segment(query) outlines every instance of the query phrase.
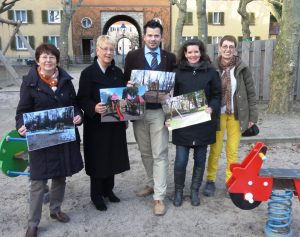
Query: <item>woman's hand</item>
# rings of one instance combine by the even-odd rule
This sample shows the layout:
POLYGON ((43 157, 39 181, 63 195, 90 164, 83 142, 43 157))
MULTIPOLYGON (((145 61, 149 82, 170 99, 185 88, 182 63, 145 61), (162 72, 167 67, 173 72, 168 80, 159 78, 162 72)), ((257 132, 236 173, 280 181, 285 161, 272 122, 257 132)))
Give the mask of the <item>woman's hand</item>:
POLYGON ((170 125, 170 119, 169 119, 165 121, 165 127, 167 127, 167 129, 170 125))
POLYGON ((73 118, 73 123, 76 125, 81 123, 82 121, 82 119, 80 115, 78 115, 73 118))
POLYGON ((22 125, 18 130, 18 132, 20 135, 21 136, 25 137, 26 136, 26 132, 27 130, 25 126, 26 125, 22 125))
POLYGON ((206 113, 212 114, 212 110, 213 111, 211 107, 206 107, 205 110, 206 113))
POLYGON ((133 87, 135 83, 132 81, 128 81, 126 86, 129 87, 133 87))
POLYGON ((253 122, 249 121, 248 126, 249 129, 251 127, 255 124, 253 122))
POLYGON ((96 104, 95 108, 95 112, 101 114, 105 112, 106 112, 106 107, 103 103, 99 103, 97 104, 96 104))

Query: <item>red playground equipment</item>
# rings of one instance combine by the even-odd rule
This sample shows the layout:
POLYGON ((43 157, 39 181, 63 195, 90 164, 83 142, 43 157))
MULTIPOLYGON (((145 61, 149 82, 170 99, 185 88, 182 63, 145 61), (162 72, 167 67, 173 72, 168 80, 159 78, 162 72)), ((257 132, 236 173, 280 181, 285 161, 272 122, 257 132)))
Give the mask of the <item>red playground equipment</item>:
POLYGON ((257 142, 253 148, 244 159, 241 164, 231 164, 230 168, 232 175, 226 184, 230 197, 235 206, 244 210, 250 210, 257 207, 261 202, 270 200, 268 204, 268 213, 269 217, 265 229, 266 236, 292 236, 292 231, 290 230, 291 218, 291 201, 293 194, 297 196, 300 202, 300 169, 288 169, 276 168, 262 169, 261 167, 266 157, 267 147, 261 142, 257 142), (282 190, 279 193, 278 190, 282 190))
POLYGON ((232 175, 226 183, 231 199, 236 206, 245 210, 249 210, 255 208, 263 201, 268 201, 271 195, 273 189, 286 189, 293 190, 295 195, 297 195, 300 202, 299 192, 300 193, 300 169, 276 169, 272 168, 266 169, 261 169, 263 162, 266 158, 267 147, 261 142, 257 142, 253 148, 244 159, 241 164, 231 164, 230 168, 232 175))

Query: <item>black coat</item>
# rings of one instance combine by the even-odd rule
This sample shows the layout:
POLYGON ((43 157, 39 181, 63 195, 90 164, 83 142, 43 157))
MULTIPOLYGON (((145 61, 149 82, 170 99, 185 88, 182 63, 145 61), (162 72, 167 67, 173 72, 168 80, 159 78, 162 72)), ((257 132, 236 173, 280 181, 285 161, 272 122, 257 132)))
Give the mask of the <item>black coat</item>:
POLYGON ((117 67, 113 65, 107 68, 105 74, 102 71, 99 66, 97 60, 91 65, 83 70, 80 77, 79 88, 77 96, 80 106, 84 112, 84 128, 83 135, 84 151, 85 167, 87 175, 97 178, 103 178, 129 170, 129 162, 126 135, 126 126, 125 122, 101 122, 101 115, 95 112, 95 105, 100 102, 100 96, 99 89, 104 88, 125 87, 126 85, 122 71, 117 67))
MULTIPOLYGON (((17 107, 16 116, 16 128, 17 130, 24 124, 23 119, 23 113, 45 110, 70 106, 74 106, 74 116, 78 115, 82 116, 81 110, 77 107, 76 100, 76 93, 73 85, 71 81, 72 79, 70 75, 59 67, 59 75, 57 89, 54 93, 51 88, 39 78, 36 66, 33 66, 29 72, 28 75, 24 76, 20 91, 20 100, 17 107)), ((65 143, 29 152, 30 170, 30 178, 34 180, 50 179, 50 178, 70 176, 80 171, 83 167, 82 157, 80 151, 80 139, 78 131, 76 126, 76 141, 65 143)))
POLYGON ((184 128, 176 129, 172 131, 172 142, 176 145, 189 146, 206 145, 214 143, 216 139, 216 131, 218 124, 218 118, 220 110, 221 96, 221 83, 219 75, 215 69, 211 66, 209 62, 202 61, 198 67, 194 68, 188 65, 186 61, 182 61, 179 65, 175 72, 176 72, 175 79, 174 96, 176 96, 204 89, 208 105, 209 107, 213 108, 212 119, 213 120, 202 123, 190 126, 184 128))

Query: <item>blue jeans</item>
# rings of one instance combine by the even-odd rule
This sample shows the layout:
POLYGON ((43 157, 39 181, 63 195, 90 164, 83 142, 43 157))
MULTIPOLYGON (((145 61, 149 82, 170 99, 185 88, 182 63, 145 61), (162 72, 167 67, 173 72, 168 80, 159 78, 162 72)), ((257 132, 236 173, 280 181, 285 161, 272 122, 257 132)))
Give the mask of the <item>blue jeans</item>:
POLYGON ((175 161, 174 170, 177 171, 185 172, 188 163, 189 153, 190 148, 193 148, 194 150, 194 157, 193 155, 194 161, 194 166, 197 167, 203 167, 201 168, 205 169, 206 158, 207 150, 207 145, 197 146, 191 147, 187 146, 183 146, 177 145, 176 148, 176 156, 175 161))

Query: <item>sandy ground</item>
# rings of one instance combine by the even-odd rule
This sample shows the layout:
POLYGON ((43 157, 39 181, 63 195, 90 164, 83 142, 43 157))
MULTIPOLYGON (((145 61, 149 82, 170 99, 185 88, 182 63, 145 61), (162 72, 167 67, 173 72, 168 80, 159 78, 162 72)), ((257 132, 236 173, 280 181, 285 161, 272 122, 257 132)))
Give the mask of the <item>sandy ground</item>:
MULTIPOLYGON (((127 132, 131 170, 116 176, 115 194, 121 198, 121 203, 107 203, 109 209, 105 212, 96 211, 89 198, 89 178, 83 171, 67 179, 67 186, 62 210, 69 214, 71 221, 66 224, 61 224, 50 218, 48 205, 44 205, 41 222, 39 228, 39 236, 44 237, 94 236, 98 237, 158 237, 162 236, 187 237, 264 237, 263 231, 267 218, 267 203, 263 202, 260 206, 250 211, 241 210, 234 206, 231 200, 225 197, 225 185, 224 181, 225 161, 224 152, 221 156, 218 175, 216 196, 212 198, 205 197, 201 194, 201 206, 195 207, 190 206, 189 191, 193 161, 191 157, 187 170, 185 193, 185 200, 182 207, 173 207, 172 200, 174 187, 173 180, 173 172, 175 152, 175 147, 170 143, 169 156, 170 162, 166 203, 168 211, 165 216, 159 217, 154 216, 152 212, 153 202, 152 197, 140 198, 136 197, 135 193, 144 186, 145 174, 137 146, 134 142, 131 128, 127 132)), ((258 124, 262 132, 253 140, 264 140, 269 142, 268 158, 263 168, 297 168, 300 164, 300 134, 299 130, 300 120, 300 113, 282 116, 268 115, 264 113, 265 107, 262 107, 258 124), (288 137, 290 143, 276 143, 278 136, 286 142, 288 137)), ((1 205, 0 212, 0 236, 24 236, 27 225, 28 201, 28 190, 29 186, 28 177, 24 176, 13 178, 8 177, 0 172, 0 185, 1 189, 0 200, 1 205)), ((4 83, 5 81, 0 84, 0 102, 0 137, 4 136, 4 133, 14 128, 14 116, 18 98, 18 86, 11 86, 11 82, 4 83)), ((292 228, 295 236, 300 236, 300 207, 298 197, 293 197, 293 219, 292 228)), ((240 151, 240 161, 244 158, 251 145, 243 141, 240 151)), ((74 83, 77 88, 80 70, 72 74, 75 79, 74 83)))
MULTIPOLYGON (((131 170, 116 176, 115 192, 121 199, 121 203, 108 203, 108 210, 104 212, 97 211, 92 204, 89 197, 89 179, 83 171, 68 179, 64 203, 62 209, 70 215, 71 221, 65 225, 50 219, 48 205, 44 205, 42 219, 39 228, 39 236, 65 236, 96 236, 103 237, 134 236, 138 237, 143 236, 190 236, 227 236, 241 237, 264 236, 263 230, 267 217, 267 203, 263 202, 260 206, 250 211, 241 210, 235 207, 229 198, 225 198, 225 185, 223 180, 225 167, 224 154, 222 154, 218 176, 216 197, 210 198, 201 196, 201 206, 193 208, 190 204, 189 193, 192 165, 192 158, 189 162, 185 190, 185 200, 182 207, 173 207, 172 198, 174 186, 173 182, 174 146, 170 144, 169 157, 170 157, 169 182, 166 201, 168 211, 165 216, 159 217, 154 216, 152 212, 152 197, 140 198, 135 196, 136 191, 143 187, 144 171, 137 146, 133 144, 129 146, 131 170)), ((0 220, 0 236, 23 236, 26 229, 28 206, 28 178, 23 176, 10 178, 0 174, 1 193, 0 198, 1 205, 0 220)), ((267 168, 292 168, 299 167, 299 154, 300 148, 299 144, 286 144, 269 145, 268 158, 263 167, 267 168)), ((293 222, 292 226, 295 236, 300 236, 300 208, 298 198, 293 197, 293 222)), ((251 145, 242 143, 240 151, 240 157, 244 157, 251 145)))

